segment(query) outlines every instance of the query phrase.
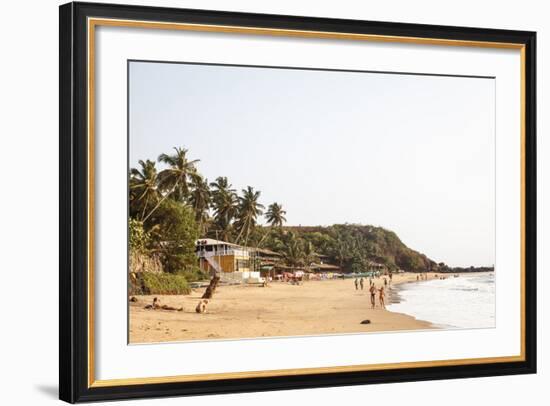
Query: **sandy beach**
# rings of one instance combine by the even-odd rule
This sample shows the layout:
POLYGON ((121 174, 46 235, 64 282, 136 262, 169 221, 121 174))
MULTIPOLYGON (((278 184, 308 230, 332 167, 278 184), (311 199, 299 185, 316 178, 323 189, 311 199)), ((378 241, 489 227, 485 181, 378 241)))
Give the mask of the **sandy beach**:
MULTIPOLYGON (((175 307, 183 307, 183 311, 150 310, 143 307, 152 302, 153 296, 137 296, 137 302, 130 302, 130 343, 142 343, 175 341, 225 339, 349 333, 364 333, 380 331, 410 330, 436 328, 429 323, 407 315, 383 310, 378 303, 378 295, 375 309, 371 309, 367 278, 364 290, 355 290, 354 279, 341 280, 307 281, 299 285, 281 282, 272 282, 266 287, 254 285, 219 286, 205 314, 196 314, 195 308, 205 288, 194 290, 190 295, 178 296, 157 296, 163 304, 175 307), (370 320, 370 324, 360 324, 365 320, 370 320)), ((405 273, 394 275, 392 285, 387 288, 386 305, 392 301, 392 286, 408 282, 416 282, 416 274, 405 273)), ((373 279, 377 287, 383 286, 383 279, 373 279)), ((428 279, 433 279, 434 275, 430 274, 428 279)))

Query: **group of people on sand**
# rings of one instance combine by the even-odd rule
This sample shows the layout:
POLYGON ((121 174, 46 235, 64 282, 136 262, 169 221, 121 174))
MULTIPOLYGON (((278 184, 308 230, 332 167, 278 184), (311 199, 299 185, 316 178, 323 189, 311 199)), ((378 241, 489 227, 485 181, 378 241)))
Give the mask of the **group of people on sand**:
POLYGON ((376 297, 377 292, 378 293, 379 303, 381 308, 385 309, 385 290, 384 286, 381 286, 378 290, 374 284, 372 284, 369 290, 370 292, 371 308, 374 309, 376 305, 375 301, 376 297))
MULTIPOLYGON (((354 285, 355 283, 355 289, 359 291, 359 288, 364 291, 364 279, 365 278, 361 277, 359 278, 355 278, 354 285)), ((389 278, 384 277, 383 280, 384 286, 387 287, 389 283, 391 285, 392 280, 392 276, 390 273, 389 278)), ((372 277, 369 277, 369 286, 372 286, 374 283, 372 277)))
POLYGON ((152 304, 149 304, 144 307, 145 309, 158 310, 180 311, 182 311, 184 307, 176 308, 171 306, 165 305, 167 304, 162 305, 161 306, 160 301, 161 300, 154 296, 152 304))
POLYGON ((417 275, 416 278, 417 281, 426 280, 428 280, 428 274, 421 273, 417 275))
MULTIPOLYGON (((388 284, 387 278, 384 278, 384 286, 377 288, 371 277, 369 279, 369 286, 370 297, 372 309, 376 308, 376 296, 378 292, 378 296, 379 304, 381 308, 385 309, 385 288, 388 284)), ((355 289, 359 291, 359 286, 362 291, 364 288, 364 278, 363 277, 359 278, 356 278, 354 282, 355 284, 355 289)), ((391 282, 391 275, 390 277, 390 284, 391 282)))
MULTIPOLYGON (((179 311, 183 311, 183 307, 178 308, 166 305, 166 304, 160 305, 160 299, 154 296, 152 304, 145 305, 144 309, 155 310, 179 311)), ((206 313, 206 307, 209 302, 209 299, 201 299, 195 309, 196 313, 206 313)))

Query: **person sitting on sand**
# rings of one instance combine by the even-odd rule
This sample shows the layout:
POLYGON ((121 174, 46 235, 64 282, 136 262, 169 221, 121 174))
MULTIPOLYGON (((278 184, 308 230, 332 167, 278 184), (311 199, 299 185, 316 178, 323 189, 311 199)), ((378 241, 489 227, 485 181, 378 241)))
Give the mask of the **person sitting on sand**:
POLYGON ((363 277, 361 277, 359 283, 360 283, 360 287, 362 291, 364 288, 364 281, 363 277))
POLYGON ((197 313, 202 314, 202 313, 206 313, 206 305, 207 305, 209 301, 206 299, 201 299, 195 309, 197 313))
POLYGON ((375 307, 375 302, 376 288, 373 283, 369 289, 371 296, 371 306, 373 310, 375 307))
POLYGON ((154 297, 153 300, 152 304, 148 305, 147 305, 143 308, 147 309, 151 309, 156 310, 160 308, 160 300, 156 297, 154 297))
POLYGON ((154 297, 152 305, 147 305, 146 304, 145 309, 150 309, 157 310, 159 309, 173 311, 182 311, 184 307, 176 308, 171 306, 165 305, 160 305, 160 300, 156 297, 154 297))
POLYGON ((385 303, 384 298, 385 296, 384 287, 381 287, 379 290, 379 299, 380 305, 384 310, 385 308, 385 303))

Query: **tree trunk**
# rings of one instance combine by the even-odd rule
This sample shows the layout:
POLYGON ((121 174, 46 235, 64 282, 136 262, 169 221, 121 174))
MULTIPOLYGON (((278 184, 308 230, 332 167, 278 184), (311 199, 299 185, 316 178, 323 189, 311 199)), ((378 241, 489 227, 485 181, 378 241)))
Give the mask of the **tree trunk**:
POLYGON ((214 275, 211 280, 209 285, 206 289, 205 293, 203 294, 202 299, 211 299, 215 291, 217 286, 220 279, 220 276, 214 275))

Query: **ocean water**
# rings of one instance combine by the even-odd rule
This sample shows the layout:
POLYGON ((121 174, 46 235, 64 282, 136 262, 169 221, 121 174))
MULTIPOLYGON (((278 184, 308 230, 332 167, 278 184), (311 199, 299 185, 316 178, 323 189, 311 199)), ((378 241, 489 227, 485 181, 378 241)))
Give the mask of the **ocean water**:
POLYGON ((451 275, 447 275, 447 279, 443 280, 436 279, 425 281, 408 283, 394 287, 394 298, 396 290, 399 302, 388 305, 388 310, 407 314, 445 328, 486 328, 495 327, 495 277, 494 273, 463 275, 456 278, 451 275))

